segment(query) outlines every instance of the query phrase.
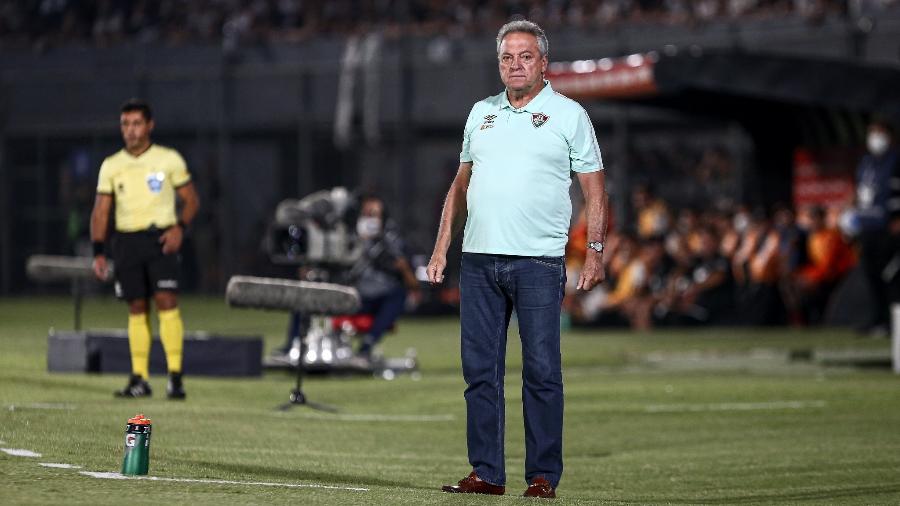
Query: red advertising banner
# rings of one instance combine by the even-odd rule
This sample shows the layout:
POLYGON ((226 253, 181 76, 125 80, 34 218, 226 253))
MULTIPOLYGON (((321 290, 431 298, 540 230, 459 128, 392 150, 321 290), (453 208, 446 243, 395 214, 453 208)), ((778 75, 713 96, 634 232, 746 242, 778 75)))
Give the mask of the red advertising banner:
POLYGON ((818 205, 829 207, 846 205, 852 200, 854 191, 854 173, 858 154, 855 150, 846 148, 806 148, 800 147, 794 151, 793 178, 793 203, 795 208, 812 205, 818 205))
POLYGON ((636 97, 652 95, 657 93, 653 70, 656 59, 655 52, 646 54, 635 54, 621 58, 605 58, 598 60, 582 60, 570 62, 554 62, 550 66, 546 75, 555 90, 571 98, 613 98, 636 97))

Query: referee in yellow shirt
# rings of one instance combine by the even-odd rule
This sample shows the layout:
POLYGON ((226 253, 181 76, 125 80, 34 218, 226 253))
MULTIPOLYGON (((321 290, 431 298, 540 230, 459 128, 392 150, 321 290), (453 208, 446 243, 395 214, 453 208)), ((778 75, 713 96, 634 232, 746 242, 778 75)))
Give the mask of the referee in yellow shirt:
POLYGON ((166 354, 169 377, 166 395, 171 399, 185 399, 182 377, 183 324, 177 305, 179 253, 184 233, 199 209, 199 201, 184 160, 176 150, 153 144, 150 137, 154 124, 150 107, 143 101, 132 99, 121 107, 120 126, 125 148, 105 159, 100 169, 96 198, 91 218, 91 234, 94 250, 93 270, 98 279, 108 278, 107 247, 107 234, 110 212, 115 203, 115 239, 112 243, 112 256, 115 262, 115 286, 117 296, 127 301, 129 308, 128 331, 132 370, 127 386, 115 394, 120 397, 145 397, 153 395, 148 381, 151 332, 148 314, 150 296, 154 299, 158 312, 160 337, 166 354), (176 196, 183 202, 180 218, 176 213, 176 196))

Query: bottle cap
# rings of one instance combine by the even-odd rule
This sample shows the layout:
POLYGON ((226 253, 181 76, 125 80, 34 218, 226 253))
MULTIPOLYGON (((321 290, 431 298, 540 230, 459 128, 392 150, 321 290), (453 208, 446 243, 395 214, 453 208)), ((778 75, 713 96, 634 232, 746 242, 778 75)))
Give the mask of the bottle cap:
POLYGON ((134 417, 128 420, 128 424, 146 425, 151 425, 151 420, 145 417, 144 414, 139 414, 134 417))

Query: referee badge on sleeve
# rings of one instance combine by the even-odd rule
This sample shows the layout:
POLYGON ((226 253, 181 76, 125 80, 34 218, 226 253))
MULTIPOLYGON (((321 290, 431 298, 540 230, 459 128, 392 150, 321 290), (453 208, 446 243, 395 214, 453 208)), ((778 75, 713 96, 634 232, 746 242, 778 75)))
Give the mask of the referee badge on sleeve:
POLYGON ((549 116, 542 113, 532 113, 532 123, 535 128, 539 128, 549 120, 549 116))

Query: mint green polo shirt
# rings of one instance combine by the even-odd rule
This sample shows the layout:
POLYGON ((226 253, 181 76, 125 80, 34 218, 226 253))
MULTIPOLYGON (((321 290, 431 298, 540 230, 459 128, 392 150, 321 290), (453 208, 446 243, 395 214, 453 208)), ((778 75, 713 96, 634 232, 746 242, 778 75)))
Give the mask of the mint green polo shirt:
POLYGON ((603 170, 601 154, 591 122, 585 110, 576 102, 553 91, 548 80, 541 92, 522 108, 516 109, 511 106, 505 91, 476 103, 469 114, 464 131, 460 162, 473 162, 472 173, 467 193, 467 217, 462 248, 464 252, 528 256, 564 256, 572 212, 570 196, 571 171, 582 173, 603 170))

